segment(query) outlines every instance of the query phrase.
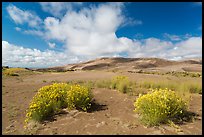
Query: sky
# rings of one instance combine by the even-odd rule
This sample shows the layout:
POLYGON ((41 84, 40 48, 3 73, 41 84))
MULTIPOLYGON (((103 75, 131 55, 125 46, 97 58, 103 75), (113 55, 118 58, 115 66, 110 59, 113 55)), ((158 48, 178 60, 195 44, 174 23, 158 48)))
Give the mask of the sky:
POLYGON ((202 2, 2 2, 2 66, 19 67, 38 68, 58 66, 86 61, 103 57, 125 57, 129 58, 150 57, 162 58, 172 60, 180 60, 182 59, 202 57, 202 2))

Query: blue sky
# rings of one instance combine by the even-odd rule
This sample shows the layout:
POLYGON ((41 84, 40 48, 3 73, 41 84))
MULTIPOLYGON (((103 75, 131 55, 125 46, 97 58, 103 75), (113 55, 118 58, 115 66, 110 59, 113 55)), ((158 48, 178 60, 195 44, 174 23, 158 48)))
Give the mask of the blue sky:
POLYGON ((170 59, 174 60, 187 58, 202 57, 202 3, 196 2, 148 2, 112 3, 97 3, 71 2, 61 3, 45 2, 41 3, 37 2, 3 2, 2 5, 2 65, 7 65, 15 67, 48 67, 80 62, 101 57, 156 57, 170 59))

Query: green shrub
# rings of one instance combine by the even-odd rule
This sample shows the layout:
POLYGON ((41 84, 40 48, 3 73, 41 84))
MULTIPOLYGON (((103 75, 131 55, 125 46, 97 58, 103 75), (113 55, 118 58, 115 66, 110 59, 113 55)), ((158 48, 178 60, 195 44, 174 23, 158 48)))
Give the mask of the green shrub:
POLYGON ((140 96, 134 103, 135 109, 134 111, 138 112, 140 115, 141 121, 145 124, 149 126, 159 125, 161 123, 165 123, 169 120, 180 118, 187 108, 187 103, 178 96, 174 91, 166 89, 156 89, 150 91, 152 92, 142 96, 140 96))
POLYGON ((125 93, 127 93, 129 89, 130 85, 128 80, 124 80, 124 81, 119 82, 117 86, 117 88, 120 92, 125 93))
POLYGON ((115 76, 117 77, 113 77, 111 81, 111 87, 112 89, 116 89, 123 93, 127 93, 127 92, 131 91, 131 83, 128 77, 126 76, 115 76))
POLYGON ((64 83, 54 83, 54 84, 46 86, 43 87, 39 89, 37 93, 33 98, 27 111, 26 118, 25 122, 27 123, 29 120, 40 121, 41 121, 59 112, 62 108, 66 108, 67 107, 70 109, 76 108, 79 109, 79 108, 86 111, 90 106, 90 102, 92 98, 92 96, 90 90, 89 91, 87 87, 85 87, 78 85, 72 85, 64 83))

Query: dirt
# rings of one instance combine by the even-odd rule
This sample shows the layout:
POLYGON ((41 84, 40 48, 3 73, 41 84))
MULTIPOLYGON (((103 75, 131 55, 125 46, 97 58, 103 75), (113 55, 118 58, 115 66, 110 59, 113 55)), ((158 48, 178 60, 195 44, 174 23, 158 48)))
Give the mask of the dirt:
POLYGON ((94 95, 94 103, 92 107, 88 112, 84 112, 76 110, 68 111, 66 109, 60 114, 55 116, 50 120, 46 121, 42 124, 33 125, 30 131, 25 131, 23 126, 27 109, 32 98, 42 86, 49 85, 54 81, 66 82, 72 80, 90 80, 109 79, 113 76, 123 74, 130 76, 131 79, 136 80, 140 80, 148 78, 151 79, 166 79, 165 76, 148 75, 140 74, 118 73, 98 71, 73 71, 75 72, 57 73, 44 73, 31 75, 2 77, 2 133, 5 134, 71 134, 104 134, 102 135, 111 134, 135 134, 137 135, 142 134, 146 135, 161 134, 202 134, 202 95, 198 94, 192 94, 190 104, 189 111, 196 113, 196 117, 193 121, 185 122, 178 127, 180 128, 171 127, 167 125, 162 125, 158 127, 146 127, 139 121, 139 117, 137 113, 133 112, 134 108, 133 104, 137 97, 121 93, 115 90, 103 89, 96 88, 92 91, 94 95))

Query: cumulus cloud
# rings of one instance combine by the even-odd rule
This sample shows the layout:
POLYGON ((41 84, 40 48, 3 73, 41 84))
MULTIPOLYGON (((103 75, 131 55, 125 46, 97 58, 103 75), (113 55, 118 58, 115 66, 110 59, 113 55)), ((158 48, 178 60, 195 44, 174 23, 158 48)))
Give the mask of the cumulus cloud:
POLYGON ((188 38, 192 37, 192 35, 187 33, 187 35, 186 33, 183 37, 184 39, 188 39, 188 38))
POLYGON ((156 38, 146 38, 148 39, 135 40, 131 42, 133 42, 133 46, 132 47, 129 51, 128 53, 129 57, 154 57, 165 58, 166 56, 166 51, 167 51, 175 46, 171 43, 173 42, 168 41, 164 41, 156 38))
MULTIPOLYGON (((117 57, 125 54, 128 57, 156 57, 170 59, 179 59, 191 57, 202 57, 202 37, 194 37, 190 34, 180 35, 174 35, 166 33, 164 35, 168 40, 162 40, 157 38, 135 39, 130 39, 126 37, 117 37, 115 33, 118 29, 125 24, 128 20, 134 24, 134 21, 129 19, 122 14, 123 3, 107 3, 94 6, 83 8, 79 11, 69 10, 60 18, 54 17, 46 17, 43 22, 43 31, 35 30, 22 31, 27 34, 37 35, 46 39, 46 41, 52 40, 56 40, 64 44, 64 52, 58 52, 51 50, 42 51, 35 49, 30 49, 17 46, 4 41, 2 41, 3 64, 8 65, 12 64, 14 66, 44 66, 42 67, 51 66, 62 65, 70 63, 75 63, 79 61, 83 61, 100 57, 117 57)), ((53 48, 57 45, 49 42, 48 47, 53 48)), ((144 23, 136 20, 135 23, 140 24, 144 23)))
POLYGON ((124 18, 121 12, 121 4, 103 4, 98 7, 86 8, 83 9, 78 12, 74 11, 67 12, 65 16, 60 20, 56 18, 52 17, 47 17, 44 21, 45 26, 46 30, 46 37, 50 39, 55 39, 64 42, 68 51, 78 56, 89 56, 93 57, 112 54, 113 52, 118 53, 128 49, 128 47, 123 45, 117 37, 115 33, 118 27, 124 22, 124 18))
POLYGON ((45 26, 46 30, 46 37, 49 39, 55 39, 64 42, 67 52, 79 57, 83 57, 89 59, 93 59, 97 57, 109 56, 110 57, 120 56, 122 53, 126 53, 128 57, 157 57, 171 59, 175 59, 174 55, 178 57, 180 56, 185 57, 190 56, 191 53, 197 56, 201 56, 202 54, 196 51, 201 49, 202 38, 198 37, 195 40, 190 34, 180 35, 173 35, 166 33, 163 35, 169 40, 162 40, 155 38, 150 38, 138 40, 136 39, 131 39, 124 37, 117 37, 115 33, 118 28, 123 25, 128 19, 122 14, 122 10, 123 4, 119 3, 117 5, 110 3, 107 4, 102 4, 97 7, 85 8, 78 12, 74 11, 70 11, 66 13, 64 17, 60 20, 56 18, 52 17, 47 17, 44 21, 45 26), (183 47, 176 50, 178 51, 183 50, 184 55, 179 55, 179 52, 174 53, 177 47, 183 47), (188 41, 192 41, 190 45, 192 45, 187 47, 186 43, 190 42, 188 41), (189 52, 185 52, 185 50, 189 50, 189 52), (197 45, 196 48, 193 43, 197 45))
POLYGON ((175 57, 187 58, 202 57, 202 38, 200 37, 191 37, 188 39, 175 44, 174 46, 175 46, 174 48, 169 50, 170 51, 167 51, 168 56, 172 58, 175 57))
MULTIPOLYGON (((119 53, 126 53, 128 57, 136 58, 137 57, 155 57, 173 60, 176 60, 188 58, 202 57, 202 37, 192 37, 186 40, 181 41, 174 44, 170 41, 166 41, 155 38, 151 38, 139 40, 132 40, 125 37, 122 37, 118 39, 122 46, 118 49, 119 53)), ((84 61, 88 59, 93 59, 97 57, 119 57, 120 55, 113 49, 106 53, 95 56, 90 56, 92 57, 85 56, 73 55, 71 52, 68 54, 64 52, 58 52, 51 50, 42 51, 35 49, 25 48, 11 44, 6 41, 2 41, 2 65, 5 65, 15 67, 46 67, 57 66, 84 61)), ((51 47, 56 44, 50 43, 51 47)), ((98 50, 104 50, 99 48, 98 50)), ((111 47, 106 47, 109 48, 111 47)))
POLYGON ((48 42, 48 46, 51 48, 55 48, 57 46, 55 45, 57 44, 48 42))
POLYGON ((73 8, 73 6, 80 6, 84 3, 80 2, 40 2, 40 4, 42 8, 42 10, 51 14, 56 17, 62 17, 65 12, 66 14, 66 11, 71 11, 73 8))
POLYGON ((165 33, 162 35, 166 38, 171 40, 172 41, 180 41, 181 40, 180 36, 176 35, 172 35, 167 33, 165 33))
POLYGON ((30 27, 35 27, 35 28, 39 27, 39 26, 42 22, 42 21, 38 16, 33 13, 30 12, 32 11, 24 11, 20 9, 13 5, 10 5, 6 8, 9 14, 13 21, 17 24, 23 24, 27 23, 30 27))
POLYGON ((134 48, 135 46, 137 50, 132 49, 134 50, 129 51, 129 56, 132 57, 155 57, 169 59, 173 60, 177 60, 187 58, 202 57, 202 38, 200 37, 190 37, 189 39, 183 40, 179 42, 173 43, 170 41, 161 40, 156 38, 152 38, 144 39, 139 41, 134 42, 134 48))
POLYGON ((66 54, 62 52, 58 52, 51 50, 41 51, 37 49, 23 48, 24 47, 14 45, 6 41, 2 41, 2 65, 13 67, 48 67, 53 66, 64 65, 70 63, 78 62, 79 61, 77 57, 73 56, 69 56, 66 54))

